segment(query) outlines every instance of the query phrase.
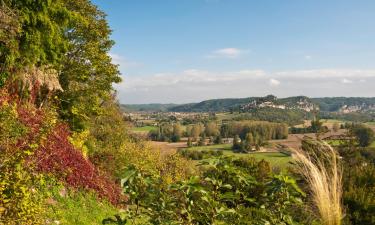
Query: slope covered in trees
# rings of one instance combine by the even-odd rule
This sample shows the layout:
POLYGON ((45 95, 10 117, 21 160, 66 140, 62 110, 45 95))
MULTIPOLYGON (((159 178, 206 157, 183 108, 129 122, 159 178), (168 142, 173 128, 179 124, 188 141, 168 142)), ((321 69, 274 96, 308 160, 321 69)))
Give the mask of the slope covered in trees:
POLYGON ((314 104, 323 112, 339 112, 344 107, 358 107, 358 111, 374 111, 375 107, 375 98, 355 97, 335 97, 315 98, 311 98, 303 96, 298 96, 283 98, 268 98, 273 96, 271 95, 264 97, 232 98, 224 99, 216 99, 208 100, 197 103, 182 104, 178 105, 172 104, 159 104, 123 105, 125 111, 129 109, 137 111, 163 111, 167 110, 173 112, 219 112, 240 111, 245 105, 257 100, 261 102, 270 101, 278 105, 284 105, 288 108, 297 108, 302 102, 306 101, 307 103, 314 104))

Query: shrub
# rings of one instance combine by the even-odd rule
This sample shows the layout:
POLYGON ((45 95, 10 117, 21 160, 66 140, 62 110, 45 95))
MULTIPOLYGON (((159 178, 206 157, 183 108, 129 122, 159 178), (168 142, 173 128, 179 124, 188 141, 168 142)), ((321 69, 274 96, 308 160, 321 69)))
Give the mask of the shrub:
POLYGON ((297 208, 301 200, 300 198, 303 194, 297 185, 294 179, 283 175, 273 176, 269 174, 263 175, 265 180, 257 180, 258 166, 263 167, 262 163, 258 164, 255 160, 239 160, 231 158, 219 158, 202 162, 203 172, 201 176, 192 176, 184 180, 174 183, 167 187, 163 186, 160 176, 156 176, 139 171, 133 166, 129 166, 122 182, 125 191, 129 196, 131 205, 128 209, 128 218, 132 220, 147 215, 150 224, 250 224, 286 224, 294 224, 291 207, 297 208))
POLYGON ((17 110, 17 105, 5 101, 0 101, 0 224, 34 224, 40 222, 40 215, 42 211, 42 206, 40 196, 38 189, 41 184, 41 176, 32 173, 32 165, 27 166, 27 158, 33 151, 35 147, 32 143, 28 142, 25 136, 29 136, 33 130, 21 123, 17 110))
POLYGON ((108 217, 119 212, 120 211, 107 201, 99 198, 95 192, 81 189, 80 190, 64 187, 64 185, 52 179, 46 181, 48 190, 45 190, 46 195, 45 197, 46 211, 43 216, 45 220, 43 224, 65 224, 63 225, 78 224, 82 225, 89 224, 101 224, 103 218, 108 217))
POLYGON ((51 173, 61 180, 66 182, 70 186, 77 188, 86 188, 94 190, 98 193, 100 197, 104 197, 114 204, 118 204, 121 199, 121 192, 117 185, 98 171, 92 163, 85 159, 81 152, 75 149, 68 139, 70 134, 66 125, 60 124, 54 128, 48 137, 48 142, 46 143, 37 150, 34 156, 37 168, 40 172, 51 173))
POLYGON ((366 147, 370 145, 374 140, 375 138, 375 134, 373 130, 371 128, 363 126, 357 125, 352 128, 352 131, 356 138, 358 142, 361 147, 366 147))

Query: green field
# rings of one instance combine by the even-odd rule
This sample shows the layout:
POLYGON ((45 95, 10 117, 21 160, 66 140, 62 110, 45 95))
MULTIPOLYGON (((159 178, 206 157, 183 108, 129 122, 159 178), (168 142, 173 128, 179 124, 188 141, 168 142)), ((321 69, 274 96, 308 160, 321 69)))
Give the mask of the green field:
POLYGON ((153 130, 154 130, 158 129, 154 126, 144 126, 142 127, 133 127, 131 130, 135 132, 149 132, 153 130))
POLYGON ((293 161, 292 157, 286 154, 277 152, 269 152, 271 153, 265 152, 243 153, 234 153, 231 148, 233 146, 230 144, 221 144, 221 145, 199 146, 187 148, 189 150, 194 150, 198 151, 207 150, 219 150, 223 151, 224 155, 238 157, 252 157, 258 160, 262 160, 263 159, 270 162, 272 166, 276 167, 285 168, 289 165, 289 162, 293 161))
POLYGON ((335 146, 339 146, 345 143, 345 141, 339 140, 328 140, 327 143, 332 146, 337 147, 335 146))

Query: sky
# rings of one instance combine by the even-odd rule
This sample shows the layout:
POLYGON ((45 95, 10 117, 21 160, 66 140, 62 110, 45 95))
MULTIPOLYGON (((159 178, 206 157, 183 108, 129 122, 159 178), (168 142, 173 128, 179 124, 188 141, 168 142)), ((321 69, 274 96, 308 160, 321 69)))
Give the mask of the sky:
POLYGON ((181 103, 196 102, 209 99, 246 97, 273 94, 279 97, 302 95, 313 97, 338 96, 356 96, 371 97, 375 96, 375 1, 371 0, 213 0, 92 0, 98 7, 105 12, 113 33, 111 37, 116 43, 110 53, 114 63, 118 64, 123 78, 123 83, 114 85, 121 103, 133 104, 154 103, 181 103))

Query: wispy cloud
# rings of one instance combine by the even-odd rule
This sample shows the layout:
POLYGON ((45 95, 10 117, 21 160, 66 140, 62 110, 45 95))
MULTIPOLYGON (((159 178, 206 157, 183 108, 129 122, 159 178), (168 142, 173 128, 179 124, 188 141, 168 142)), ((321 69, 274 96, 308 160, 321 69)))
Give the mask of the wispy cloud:
POLYGON ((349 84, 353 83, 353 81, 346 78, 344 78, 340 81, 345 84, 349 84))
POLYGON ((272 78, 272 79, 269 80, 269 83, 271 87, 276 87, 280 85, 282 83, 280 81, 272 78))
POLYGON ((222 48, 224 49, 219 49, 215 50, 205 57, 210 58, 224 58, 233 59, 238 58, 242 56, 247 53, 248 53, 248 50, 244 50, 236 48, 222 48))
POLYGON ((139 76, 128 76, 124 78, 125 82, 115 86, 119 93, 121 101, 129 103, 172 102, 178 103, 185 102, 191 102, 214 98, 236 97, 259 96, 263 96, 269 94, 275 94, 280 97, 296 95, 319 96, 373 96, 373 85, 375 82, 375 70, 337 69, 300 70, 292 71, 279 71, 273 72, 262 70, 255 70, 247 69, 235 71, 220 72, 194 69, 190 69, 176 73, 162 73, 139 76), (342 85, 347 85, 344 89, 342 85))
POLYGON ((307 78, 314 79, 318 79, 343 78, 354 78, 352 79, 358 78, 375 77, 375 69, 373 70, 350 69, 317 69, 315 70, 303 70, 289 71, 275 72, 275 75, 283 77, 307 78))
POLYGON ((119 65, 122 68, 120 69, 125 69, 133 67, 138 67, 142 66, 142 64, 138 62, 129 60, 126 58, 118 54, 113 53, 109 53, 109 55, 112 59, 112 62, 115 64, 119 65))

